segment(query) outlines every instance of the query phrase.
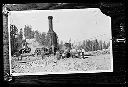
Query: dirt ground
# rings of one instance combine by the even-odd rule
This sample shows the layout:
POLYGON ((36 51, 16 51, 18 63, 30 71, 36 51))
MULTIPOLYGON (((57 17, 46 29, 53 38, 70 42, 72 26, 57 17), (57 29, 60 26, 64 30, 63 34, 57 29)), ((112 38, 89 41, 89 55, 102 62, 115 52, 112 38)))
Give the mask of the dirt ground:
POLYGON ((26 57, 22 59, 24 60, 20 61, 17 61, 16 58, 12 58, 12 73, 27 73, 48 72, 59 72, 76 71, 84 71, 101 70, 110 70, 111 66, 110 54, 101 54, 103 55, 91 56, 87 56, 89 57, 84 59, 82 58, 66 58, 58 60, 57 60, 56 56, 48 57, 47 57, 43 59, 40 57, 26 57))

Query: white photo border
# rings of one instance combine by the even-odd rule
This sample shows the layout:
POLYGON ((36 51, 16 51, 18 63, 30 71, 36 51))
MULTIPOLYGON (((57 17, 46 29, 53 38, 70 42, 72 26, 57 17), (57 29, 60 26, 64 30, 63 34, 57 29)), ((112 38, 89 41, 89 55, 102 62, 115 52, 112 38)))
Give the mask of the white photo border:
MULTIPOLYGON (((30 75, 41 75, 56 74, 69 74, 82 73, 86 73, 84 74, 89 73, 96 73, 109 72, 113 72, 114 71, 113 68, 113 57, 112 42, 112 38, 111 40, 112 36, 112 27, 111 30, 110 47, 110 53, 111 65, 111 69, 109 70, 100 70, 86 71, 76 71, 62 72, 44 72, 30 73, 12 73, 12 69, 11 66, 12 66, 11 61, 11 50, 10 35, 10 18, 11 12, 33 12, 33 10, 26 10, 24 11, 9 11, 8 18, 8 25, 9 39, 9 57, 10 71, 11 76, 15 76, 30 75)), ((68 11, 72 10, 73 9, 68 9, 68 11)), ((40 13, 40 10, 34 10, 35 11, 39 11, 40 13)), ((65 9, 59 9, 63 11, 65 9)), ((54 13, 54 10, 50 10, 53 11, 54 13)), ((101 13, 103 14, 102 11, 101 13)), ((43 11, 45 11, 44 9, 43 11)))

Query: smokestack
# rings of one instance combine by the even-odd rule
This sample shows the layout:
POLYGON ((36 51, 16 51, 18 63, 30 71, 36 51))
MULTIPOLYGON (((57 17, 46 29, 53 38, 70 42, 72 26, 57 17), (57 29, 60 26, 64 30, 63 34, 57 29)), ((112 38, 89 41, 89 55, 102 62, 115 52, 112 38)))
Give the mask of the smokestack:
POLYGON ((53 31, 53 26, 52 21, 53 17, 52 16, 48 16, 49 22, 49 31, 53 31))

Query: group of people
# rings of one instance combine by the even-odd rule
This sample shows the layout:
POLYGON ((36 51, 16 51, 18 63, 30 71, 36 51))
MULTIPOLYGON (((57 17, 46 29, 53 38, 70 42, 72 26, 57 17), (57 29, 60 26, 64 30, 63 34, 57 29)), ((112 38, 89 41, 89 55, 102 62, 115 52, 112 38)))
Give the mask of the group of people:
POLYGON ((83 58, 84 58, 85 52, 85 50, 83 49, 77 49, 79 50, 75 49, 69 49, 71 50, 68 49, 64 49, 66 50, 61 50, 56 52, 56 55, 58 59, 63 58, 70 58, 68 57, 76 58, 80 58, 78 57, 83 58))
POLYGON ((49 48, 39 48, 41 49, 37 48, 35 51, 35 55, 36 54, 38 55, 36 56, 41 55, 43 59, 45 55, 46 57, 46 55, 49 56, 52 54, 58 58, 58 59, 63 58, 70 58, 68 57, 76 58, 80 58, 78 57, 83 58, 84 58, 85 54, 86 53, 84 49, 74 49, 76 48, 70 49, 58 50, 54 48, 54 50, 51 48, 47 49, 49 48))
MULTIPOLYGON (((39 56, 39 54, 42 58, 42 60, 45 56, 49 56, 48 57, 52 55, 52 54, 58 58, 58 59, 63 58, 70 58, 68 57, 77 58, 84 58, 85 52, 85 50, 83 49, 77 49, 73 48, 71 49, 57 50, 57 48, 52 49, 54 48, 50 47, 52 48, 41 47, 43 48, 36 48, 35 52, 34 52, 33 56, 36 56, 34 55, 39 56)), ((20 55, 24 53, 30 53, 31 49, 32 48, 27 48, 29 47, 25 48, 27 47, 23 48, 19 51, 20 55)))
POLYGON ((73 49, 71 50, 72 56, 73 57, 82 57, 83 58, 85 54, 85 50, 83 49, 73 49))
POLYGON ((48 57, 52 55, 56 56, 58 59, 63 58, 70 58, 68 57, 76 58, 80 58, 78 57, 83 58, 84 58, 85 52, 85 50, 83 49, 74 49, 76 48, 71 49, 59 50, 58 50, 54 48, 54 50, 51 48, 38 48, 36 49, 34 54, 38 55, 36 56, 41 55, 43 59, 45 57, 43 56, 48 56, 48 57))

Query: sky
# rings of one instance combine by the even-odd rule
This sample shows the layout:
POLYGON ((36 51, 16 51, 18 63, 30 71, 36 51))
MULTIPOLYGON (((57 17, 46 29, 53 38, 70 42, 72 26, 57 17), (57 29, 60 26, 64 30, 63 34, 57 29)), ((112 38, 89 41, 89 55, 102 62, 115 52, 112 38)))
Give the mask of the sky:
POLYGON ((48 10, 37 10, 19 11, 11 11, 9 14, 9 20, 10 24, 12 24, 16 25, 18 29, 22 28, 22 30, 25 26, 26 25, 31 25, 32 29, 33 30, 37 30, 41 32, 48 32, 49 29, 48 16, 53 16, 53 30, 55 31, 59 38, 59 42, 60 41, 68 42, 71 38, 71 42, 78 42, 83 40, 97 38, 97 39, 101 39, 107 41, 111 39, 111 18, 108 16, 107 16, 100 11, 100 9, 96 8, 90 8, 86 9, 72 9, 48 10))

